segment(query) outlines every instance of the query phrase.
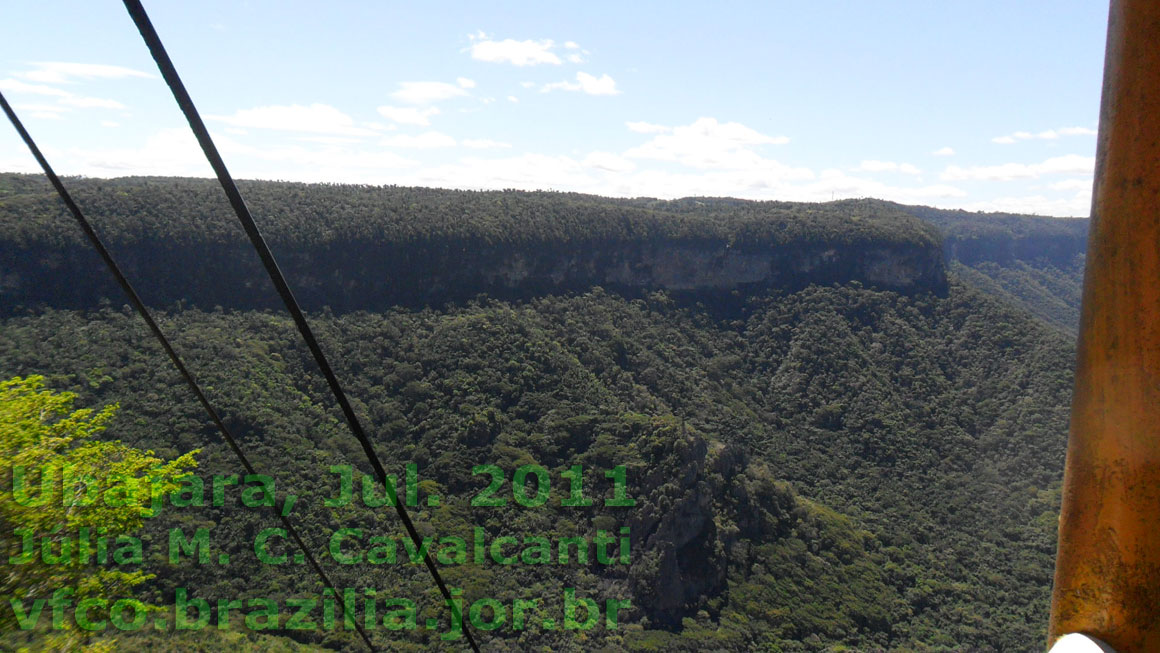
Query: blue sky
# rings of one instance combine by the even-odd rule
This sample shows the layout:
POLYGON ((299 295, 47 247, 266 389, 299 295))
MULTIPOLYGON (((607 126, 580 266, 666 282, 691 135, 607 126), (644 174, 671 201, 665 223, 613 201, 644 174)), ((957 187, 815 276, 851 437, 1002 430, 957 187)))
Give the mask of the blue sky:
MULTIPOLYGON (((943 207, 1083 216, 1089 211, 1107 9, 1106 1, 905 0, 778 2, 338 2, 145 0, 145 4, 235 177, 469 188, 555 189, 619 196, 677 197, 695 195, 814 201, 867 196, 943 207)), ((0 25, 0 87, 61 174, 109 177, 140 174, 211 175, 122 4, 115 1, 12 0, 0 25)), ((0 129, 0 170, 35 171, 35 164, 9 127, 0 129)))

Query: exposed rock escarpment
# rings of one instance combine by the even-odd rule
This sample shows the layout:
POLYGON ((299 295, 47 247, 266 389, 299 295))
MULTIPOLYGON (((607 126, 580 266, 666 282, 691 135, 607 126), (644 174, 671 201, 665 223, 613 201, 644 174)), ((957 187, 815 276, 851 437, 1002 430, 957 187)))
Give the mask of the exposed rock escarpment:
MULTIPOLYGON (((907 292, 942 291, 947 283, 939 248, 887 243, 847 244, 820 242, 736 246, 720 241, 657 240, 631 242, 545 243, 513 248, 437 242, 401 246, 370 241, 329 243, 317 248, 281 247, 276 251, 297 295, 308 307, 341 310, 369 310, 394 305, 438 304, 468 299, 480 293, 510 297, 584 290, 596 285, 624 291, 661 290, 680 292, 743 291, 769 287, 793 289, 808 285, 859 281, 871 286, 907 292)), ((183 301, 196 305, 243 308, 271 306, 274 299, 252 252, 242 243, 229 247, 181 246, 165 242, 148 242, 116 252, 119 262, 149 302, 162 305, 183 301)), ((57 248, 40 245, 20 248, 1 242, 0 299, 6 308, 42 303, 60 307, 82 307, 96 304, 102 296, 118 304, 122 298, 99 261, 87 248, 76 246, 57 248)))

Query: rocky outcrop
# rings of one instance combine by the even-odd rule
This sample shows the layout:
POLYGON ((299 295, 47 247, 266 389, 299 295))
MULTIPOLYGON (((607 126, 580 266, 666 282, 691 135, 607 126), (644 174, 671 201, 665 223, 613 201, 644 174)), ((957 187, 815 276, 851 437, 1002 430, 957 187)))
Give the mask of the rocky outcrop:
MULTIPOLYGON (((315 311, 327 306, 336 311, 374 310, 395 305, 415 306, 465 300, 482 293, 509 299, 549 293, 582 292, 594 286, 629 292, 660 290, 696 293, 773 288, 796 289, 807 285, 858 281, 871 286, 907 292, 940 291, 947 285, 941 254, 937 246, 868 242, 858 243, 804 242, 734 245, 722 240, 656 239, 490 246, 470 242, 434 241, 402 245, 365 240, 328 243, 315 248, 275 247, 281 264, 301 302, 315 311)), ((165 306, 178 302, 206 308, 265 308, 277 301, 254 255, 244 243, 217 246, 146 241, 131 247, 117 247, 114 255, 148 303, 165 306)), ((73 308, 96 306, 104 297, 118 305, 124 300, 99 260, 86 248, 77 245, 16 247, 0 242, 0 311, 10 312, 21 306, 48 305, 73 308)))

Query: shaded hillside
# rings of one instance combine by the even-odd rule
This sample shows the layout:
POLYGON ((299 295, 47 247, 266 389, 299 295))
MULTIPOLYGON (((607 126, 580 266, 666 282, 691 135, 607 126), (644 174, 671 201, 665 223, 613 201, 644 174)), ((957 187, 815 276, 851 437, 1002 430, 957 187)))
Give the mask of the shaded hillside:
POLYGON ((897 206, 937 227, 943 235, 944 255, 952 271, 970 283, 1015 305, 1021 306, 1040 318, 1074 336, 1078 327, 1083 275, 1089 220, 994 213, 972 213, 917 206, 897 206))
MULTIPOLYGON (((1038 650, 1044 640, 1073 353, 1067 340, 1028 316, 961 284, 944 296, 875 290, 853 283, 753 295, 743 320, 723 320, 657 292, 635 301, 603 290, 513 303, 489 300, 440 309, 314 315, 313 321, 392 471, 413 460, 427 489, 444 497, 439 507, 414 510, 422 532, 461 535, 478 525, 492 537, 533 533, 559 537, 629 526, 633 536, 631 565, 445 565, 448 581, 472 597, 543 597, 554 611, 566 586, 585 596, 633 600, 618 630, 492 632, 486 650, 749 650, 820 651, 834 648, 1001 651, 1038 650), (559 496, 561 474, 575 464, 594 471, 625 464, 634 508, 470 507, 467 500, 485 484, 472 465, 544 465, 559 496)), ((185 310, 162 320, 259 467, 276 470, 279 491, 299 495, 298 519, 321 555, 336 528, 360 526, 385 535, 401 532, 391 513, 356 507, 323 509, 320 500, 335 490, 325 467, 347 460, 360 467, 361 451, 344 429, 288 319, 279 314, 185 310)), ((85 405, 120 401, 123 411, 110 436, 166 454, 205 446, 201 473, 234 473, 235 465, 134 315, 108 309, 94 313, 52 310, 0 322, 0 369, 6 374, 46 373, 52 386, 79 392, 85 405)), ((213 527, 215 540, 237 565, 168 565, 159 554, 147 558, 157 599, 172 602, 174 587, 191 587, 202 597, 294 596, 318 591, 317 582, 300 567, 253 564, 252 536, 272 523, 234 501, 221 508, 173 510, 148 525, 156 543, 171 525, 213 527)), ((327 563, 341 586, 373 586, 435 605, 423 568, 410 565, 339 565, 327 563)), ((440 643, 432 633, 377 631, 374 636, 393 650, 422 650, 440 643)), ((335 648, 354 647, 349 633, 275 632, 335 648)))
MULTIPOLYGON (((700 211, 672 211, 631 201, 564 193, 486 192, 249 182, 241 188, 300 299, 308 306, 339 311, 376 310, 395 305, 416 306, 466 300, 479 293, 514 298, 587 289, 597 285, 631 294, 660 289, 718 298, 733 290, 749 292, 766 288, 797 289, 813 283, 859 281, 879 288, 943 292, 946 282, 937 237, 931 229, 899 209, 874 201, 854 201, 826 206, 771 202, 749 202, 700 211)), ((71 191, 148 303, 165 306, 180 302, 198 307, 259 308, 278 305, 215 181, 190 179, 140 178, 113 180, 68 180, 71 191)), ((47 184, 26 176, 0 175, 0 314, 38 306, 92 308, 104 297, 120 302, 120 295, 47 184)))

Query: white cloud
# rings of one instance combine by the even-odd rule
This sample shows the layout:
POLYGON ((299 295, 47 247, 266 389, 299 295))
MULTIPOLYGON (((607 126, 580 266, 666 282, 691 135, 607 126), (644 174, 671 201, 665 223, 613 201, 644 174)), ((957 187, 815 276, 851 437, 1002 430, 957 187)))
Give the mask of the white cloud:
POLYGON ((576 82, 569 82, 565 81, 546 84, 541 88, 541 92, 549 92, 554 90, 581 91, 590 95, 615 95, 621 93, 616 88, 616 82, 606 73, 599 78, 584 72, 577 72, 576 77, 576 82))
POLYGON ((37 95, 57 98, 58 104, 76 108, 92 108, 125 109, 124 105, 116 100, 78 95, 65 90, 41 84, 31 84, 15 79, 1 79, 0 84, 0 90, 17 95, 37 95))
POLYGON ((468 89, 476 87, 476 82, 468 78, 462 77, 458 77, 456 80, 457 84, 462 88, 468 89))
POLYGON ((603 170, 615 173, 626 173, 636 169, 637 165, 632 161, 618 155, 606 152, 596 151, 587 155, 582 162, 584 166, 603 170))
POLYGON ((354 149, 348 144, 313 146, 294 145, 287 147, 266 148, 243 145, 228 139, 215 137, 224 153, 231 154, 231 169, 236 175, 258 178, 321 182, 358 183, 385 183, 397 176, 397 172, 386 173, 383 171, 413 168, 416 162, 384 149, 354 149))
POLYGON ((533 88, 536 84, 535 82, 529 81, 524 81, 520 83, 520 85, 525 88, 533 88))
MULTIPOLYGON (((91 176, 154 175, 160 174, 205 177, 212 176, 212 171, 190 130, 184 126, 160 130, 150 135, 141 147, 136 147, 88 150, 73 148, 65 151, 63 157, 52 156, 53 160, 62 157, 65 161, 62 166, 70 170, 70 174, 79 174, 91 176)), ((228 150, 221 138, 215 137, 224 152, 228 150)))
POLYGON ((488 139, 463 139, 460 144, 465 147, 475 149, 507 149, 512 147, 510 143, 496 141, 488 139))
POLYGON ((934 151, 931 154, 935 156, 952 156, 955 154, 955 150, 949 146, 945 146, 934 151))
POLYGON ((899 163, 875 160, 865 160, 854 170, 869 172, 900 172, 904 174, 915 175, 921 174, 921 170, 909 163, 899 163))
POLYGON ((896 171, 898 167, 897 163, 872 160, 864 160, 856 170, 861 171, 875 172, 890 171, 896 171))
POLYGON ((439 114, 440 110, 435 107, 420 108, 410 107, 397 107, 385 105, 377 107, 377 112, 387 119, 397 123, 411 125, 426 126, 430 124, 430 117, 439 114))
POLYGON ((10 79, 2 79, 0 82, 0 90, 10 93, 40 95, 59 97, 68 97, 72 94, 63 90, 48 86, 36 84, 30 84, 18 80, 10 79))
POLYGON ((68 96, 60 99, 60 103, 80 108, 95 108, 122 109, 127 108, 121 103, 114 100, 102 98, 78 96, 68 96))
POLYGON ((646 143, 625 152, 625 157, 676 162, 696 168, 759 169, 777 168, 779 173, 800 174, 801 169, 792 169, 779 163, 764 159, 751 149, 756 146, 787 143, 789 139, 783 136, 768 136, 736 122, 720 123, 714 118, 702 117, 689 125, 674 127, 671 133, 659 133, 646 143))
POLYGON ((555 43, 550 39, 518 41, 509 38, 502 41, 497 41, 485 39, 476 39, 470 47, 471 58, 482 61, 496 63, 508 63, 518 66, 527 66, 543 64, 550 64, 557 65, 561 63, 560 58, 552 52, 555 43))
POLYGON ((1062 136, 1089 135, 1096 135, 1097 131, 1084 127, 1063 127, 1065 128, 1043 130, 1037 133, 1033 133, 1026 131, 1018 131, 1011 134, 992 138, 992 142, 1000 144, 1012 144, 1018 141, 1035 139, 1042 140, 1055 140, 1062 136))
POLYGON ((393 178, 393 183, 476 189, 485 188, 551 189, 591 193, 610 196, 677 198, 700 195, 802 201, 828 201, 833 198, 874 196, 904 202, 929 204, 966 196, 963 190, 947 185, 934 185, 911 188, 891 186, 876 181, 852 177, 835 169, 816 174, 808 170, 787 173, 772 166, 756 169, 708 171, 681 173, 654 168, 630 167, 634 162, 609 152, 591 152, 580 160, 572 157, 524 154, 506 158, 464 158, 456 163, 418 170, 411 174, 393 178))
POLYGON ((625 123, 629 130, 638 133, 665 133, 671 131, 671 128, 666 126, 644 122, 634 122, 630 121, 625 123))
POLYGON ((580 47, 576 42, 570 41, 565 42, 563 48, 571 50, 579 49, 580 47))
POLYGON ((454 147, 456 143, 455 139, 440 132, 429 131, 416 135, 401 134, 383 139, 380 144, 389 147, 412 148, 424 149, 448 147, 454 147))
POLYGON ((304 142, 318 143, 330 145, 338 145, 360 143, 363 139, 357 138, 338 136, 305 136, 296 138, 296 140, 304 142))
POLYGON ((577 64, 582 63, 585 61, 582 54, 577 53, 573 53, 566 56, 567 60, 571 63, 575 63, 577 64))
POLYGON ((862 197, 872 197, 892 200, 907 203, 927 203, 942 199, 967 197, 967 192, 957 187, 944 184, 937 184, 918 187, 905 187, 893 186, 874 180, 849 175, 838 169, 827 169, 818 174, 816 180, 803 185, 786 189, 786 196, 797 201, 827 201, 831 199, 840 199, 862 197))
POLYGON ((58 120, 63 118, 63 112, 67 110, 60 105, 38 104, 17 104, 12 107, 22 113, 24 117, 28 118, 58 120))
POLYGON ((1049 189, 1060 191, 1091 191, 1093 186, 1093 179, 1069 179, 1053 183, 1048 185, 1049 189))
POLYGON ((553 189, 565 189, 591 192, 600 188, 601 179, 570 157, 525 153, 505 158, 486 158, 466 157, 455 163, 437 166, 417 171, 396 183, 472 189, 507 188, 526 190, 553 189))
POLYGON ((1041 195, 1019 196, 1009 196, 971 202, 957 202, 946 208, 959 208, 970 211, 1002 212, 1067 217, 1086 217, 1090 216, 1091 201, 1090 188, 1086 191, 1079 191, 1072 197, 1057 199, 1047 198, 1041 195))
POLYGON ((467 95, 469 94, 460 86, 441 82, 425 81, 423 82, 400 82, 400 89, 391 94, 393 98, 411 104, 427 104, 467 95))
POLYGON ((332 106, 316 103, 308 106, 298 105, 273 105, 240 110, 229 116, 206 115, 207 119, 238 127, 322 134, 357 136, 374 135, 375 131, 356 126, 352 118, 332 106))
POLYGON ((113 65, 64 62, 31 62, 36 69, 15 74, 19 77, 41 83, 53 84, 70 83, 77 79, 119 79, 135 77, 140 78, 154 78, 155 75, 124 67, 113 65))
POLYGON ((514 103, 518 103, 519 102, 519 98, 515 96, 511 95, 509 95, 508 97, 507 95, 507 100, 514 103))
POLYGON ((1063 174, 1079 174, 1092 175, 1095 162, 1094 157, 1087 157, 1073 154, 1050 158, 1040 163, 1030 164, 1010 163, 988 166, 974 166, 966 168, 951 165, 942 173, 941 178, 948 181, 969 180, 994 181, 1006 181, 1021 179, 1037 178, 1044 175, 1063 174))
POLYGON ((101 121, 101 125, 108 128, 115 128, 120 126, 120 123, 113 121, 104 120, 106 121, 101 121))
MULTIPOLYGON (((393 138, 378 144, 336 136, 307 136, 311 141, 282 147, 266 148, 240 144, 224 134, 217 139, 237 175, 302 181, 416 185, 458 188, 495 188, 550 189, 632 197, 645 196, 671 198, 700 195, 797 201, 824 201, 852 197, 875 197, 902 202, 966 208, 972 210, 999 210, 1061 215, 1083 215, 1090 200, 1090 189, 1081 188, 1077 180, 1067 180, 1058 190, 1075 190, 1074 196, 1050 199, 1035 195, 969 201, 966 191, 946 183, 915 186, 893 185, 835 169, 817 171, 787 166, 756 155, 748 149, 780 140, 740 125, 703 119, 649 139, 685 137, 687 144, 709 139, 728 143, 717 148, 737 151, 736 159, 725 163, 745 163, 745 167, 674 171, 667 166, 647 165, 643 158, 630 159, 626 153, 595 151, 573 156, 515 153, 508 156, 468 156, 449 163, 424 166, 383 148, 441 146, 455 139, 437 132, 393 138)), ((145 146, 134 149, 60 152, 61 166, 72 174, 107 176, 134 174, 211 175, 188 131, 182 128, 156 133, 145 146)), ((482 151, 509 145, 485 139, 464 139, 458 145, 482 151)), ((16 160, 14 167, 29 167, 16 160)), ((451 157, 459 156, 460 150, 452 150, 451 157)))

